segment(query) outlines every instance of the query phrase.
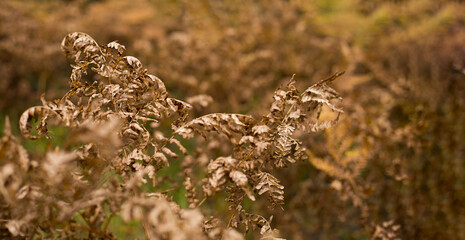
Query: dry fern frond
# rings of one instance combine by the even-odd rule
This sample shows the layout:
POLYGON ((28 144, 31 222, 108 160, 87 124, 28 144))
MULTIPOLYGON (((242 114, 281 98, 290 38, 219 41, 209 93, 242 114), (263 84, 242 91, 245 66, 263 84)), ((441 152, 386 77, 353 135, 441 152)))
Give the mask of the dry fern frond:
POLYGON ((194 132, 201 134, 204 137, 206 133, 213 132, 222 133, 229 137, 231 140, 234 139, 234 134, 240 134, 246 132, 255 124, 256 120, 250 116, 247 115, 235 114, 216 113, 203 116, 190 121, 186 124, 176 130, 176 133, 186 138, 191 138, 194 136, 194 132))
MULTIPOLYGON (((87 226, 98 229, 108 220, 102 210, 104 202, 113 204, 128 201, 129 195, 116 188, 112 181, 102 186, 102 176, 96 175, 106 171, 114 170, 124 179, 127 190, 138 192, 141 185, 147 182, 146 177, 156 183, 156 171, 168 164, 168 157, 178 156, 165 145, 173 144, 187 154, 187 150, 174 137, 168 140, 158 141, 151 135, 145 123, 150 122, 157 122, 176 113, 173 126, 184 124, 190 105, 182 101, 169 97, 162 81, 156 77, 147 73, 138 59, 128 56, 122 56, 125 48, 120 44, 113 42, 105 46, 100 46, 89 36, 83 33, 68 34, 62 42, 62 48, 65 54, 75 62, 70 79, 70 90, 60 99, 50 102, 42 98, 42 106, 33 107, 24 112, 20 120, 20 129, 24 136, 31 139, 37 139, 41 135, 47 134, 47 124, 50 119, 55 120, 54 124, 64 126, 72 130, 72 135, 68 142, 76 147, 75 151, 56 151, 47 153, 43 162, 37 163, 31 173, 26 173, 29 169, 29 161, 21 150, 9 162, 18 158, 24 169, 20 173, 14 165, 2 165, 3 176, 11 178, 12 171, 18 173, 17 181, 10 181, 9 191, 1 191, 5 198, 13 202, 14 196, 4 195, 8 192, 16 193, 21 182, 27 181, 22 174, 35 174, 42 171, 35 179, 34 183, 43 195, 20 194, 22 204, 36 204, 28 214, 13 212, 14 218, 6 225, 13 235, 27 235, 35 223, 48 223, 49 232, 69 220, 74 213, 96 208, 100 210, 91 215, 81 215, 95 224, 87 226), (83 79, 89 69, 103 77, 91 83, 83 79), (57 213, 51 211, 41 215, 41 206, 46 206, 55 201, 57 205, 57 213), (38 135, 33 135, 31 120, 40 120, 36 127, 38 135), (43 218, 56 219, 60 222, 54 222, 43 218)), ((88 233, 110 238, 107 232, 88 228, 88 233)), ((118 208, 114 208, 114 213, 119 212, 118 208)), ((11 138, 7 128, 7 137, 11 138)), ((0 190, 7 189, 1 185, 0 190)), ((192 228, 183 231, 194 231, 192 228)), ((195 234, 204 235, 201 231, 195 234)), ((200 224, 196 229, 202 229, 200 224)))
POLYGON ((257 184, 254 189, 258 192, 259 196, 267 192, 269 197, 268 198, 271 203, 273 207, 277 206, 282 208, 281 204, 284 204, 284 190, 283 192, 284 187, 279 182, 279 180, 269 173, 265 172, 260 172, 254 177, 256 178, 258 183, 257 184))
POLYGON ((303 153, 301 143, 292 137, 293 131, 294 133, 295 128, 289 125, 280 125, 277 129, 277 136, 276 145, 274 153, 273 152, 275 161, 274 163, 276 167, 282 168, 287 166, 287 163, 294 163, 303 157, 303 153))
MULTIPOLYGON (((325 84, 341 74, 337 74, 328 80, 320 81, 301 95, 294 85, 296 80, 291 79, 284 89, 276 89, 274 96, 274 101, 270 109, 270 113, 265 116, 259 121, 247 115, 229 114, 211 114, 194 119, 177 129, 175 133, 187 138, 192 138, 197 133, 211 140, 211 133, 220 133, 226 135, 234 147, 232 156, 216 158, 208 164, 208 175, 203 181, 203 189, 207 198, 226 187, 228 195, 227 201, 231 203, 230 208, 233 212, 228 225, 236 227, 240 224, 245 224, 247 230, 256 215, 246 213, 242 208, 243 197, 248 196, 252 201, 256 199, 249 189, 249 185, 260 196, 268 191, 268 201, 271 207, 279 206, 281 210, 284 203, 284 188, 274 176, 264 171, 266 167, 281 168, 306 158, 305 149, 300 141, 293 137, 295 131, 313 129, 321 130, 331 126, 324 122, 319 122, 318 119, 323 105, 332 105, 330 109, 342 113, 341 109, 334 106, 330 101, 334 99, 340 100, 339 95, 325 84)), ((336 123, 339 117, 331 122, 336 123)))
POLYGON ((53 110, 47 107, 37 106, 36 107, 32 107, 26 110, 21 116, 19 124, 21 132, 24 137, 31 139, 37 139, 40 137, 36 135, 32 135, 32 126, 29 122, 33 119, 38 120, 40 119, 40 122, 36 128, 39 135, 45 135, 48 133, 47 122, 46 122, 49 117, 59 117, 59 115, 53 110))
MULTIPOLYGON (((69 81, 70 89, 63 97, 54 101, 47 101, 42 97, 42 106, 33 107, 24 112, 20 120, 20 130, 25 137, 35 139, 47 134, 47 122, 54 119, 53 124, 71 129, 71 134, 65 150, 48 151, 43 160, 35 164, 33 170, 22 148, 17 147, 8 159, 9 163, 0 165, 0 192, 9 204, 18 201, 32 210, 24 214, 14 209, 9 209, 11 216, 5 226, 15 236, 29 236, 39 228, 51 234, 66 227, 58 236, 65 237, 81 229, 89 237, 114 238, 107 228, 108 223, 114 215, 120 214, 124 221, 138 221, 142 223, 147 239, 210 239, 214 238, 233 239, 244 239, 234 230, 226 230, 213 220, 206 220, 198 208, 206 199, 226 189, 232 213, 227 228, 243 225, 246 231, 259 228, 263 239, 278 239, 270 224, 272 217, 268 219, 260 215, 246 212, 242 205, 246 196, 253 201, 258 200, 254 194, 262 195, 266 193, 270 206, 283 209, 284 199, 284 188, 270 170, 287 166, 305 158, 305 149, 300 141, 295 138, 295 131, 331 127, 318 119, 323 105, 327 105, 332 111, 342 113, 341 109, 332 104, 331 100, 340 100, 339 95, 326 84, 339 75, 335 75, 329 80, 320 81, 300 95, 293 78, 283 89, 276 89, 270 112, 259 121, 250 115, 215 113, 188 120, 192 104, 204 107, 213 100, 205 95, 199 95, 184 101, 170 97, 162 81, 148 72, 137 58, 123 55, 126 48, 115 41, 105 45, 100 45, 86 33, 71 33, 62 40, 62 49, 66 56, 74 61, 69 81), (176 148, 185 156, 181 174, 191 210, 184 210, 163 192, 144 193, 141 188, 151 181, 153 188, 158 189, 158 183, 166 179, 177 188, 176 178, 159 177, 157 171, 170 164, 170 160, 179 157, 176 148), (230 142, 232 152, 223 156, 216 154, 211 157, 204 152, 193 157, 176 137, 192 138, 197 134, 202 136, 213 145, 221 146, 230 142), (206 166, 206 177, 196 183, 196 167, 206 166), (73 214, 79 214, 86 222, 86 226, 73 222, 73 214), (205 196, 201 203, 197 198, 196 189, 201 187, 205 196), (84 78, 88 71, 96 72, 96 79, 91 81, 84 78), (32 119, 40 120, 36 127, 38 135, 33 134, 32 119), (166 121, 171 123, 171 136, 163 127, 167 126, 166 121), (215 138, 224 134, 227 138, 215 138), (50 210, 43 206, 54 206, 50 210), (28 177, 34 176, 32 182, 28 177)), ((7 126, 3 142, 11 140, 11 132, 7 126)))

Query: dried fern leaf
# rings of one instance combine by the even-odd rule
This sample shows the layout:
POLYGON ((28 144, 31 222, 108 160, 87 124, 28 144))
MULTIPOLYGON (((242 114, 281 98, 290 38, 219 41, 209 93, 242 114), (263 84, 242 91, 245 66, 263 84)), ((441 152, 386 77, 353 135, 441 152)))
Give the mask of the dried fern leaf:
POLYGON ((269 173, 265 172, 258 172, 255 177, 257 181, 258 182, 254 188, 259 193, 257 194, 261 195, 267 192, 268 192, 269 197, 268 198, 269 201, 272 205, 272 207, 279 206, 281 209, 282 207, 280 206, 284 204, 284 190, 283 192, 284 187, 279 182, 279 180, 269 173))
POLYGON ((288 163, 294 163, 302 158, 303 154, 301 144, 300 142, 292 137, 293 131, 294 133, 295 128, 286 124, 284 124, 277 127, 277 135, 275 143, 275 149, 273 154, 274 162, 275 166, 281 168, 286 167, 288 163))
POLYGON ((124 45, 119 44, 117 41, 114 41, 109 43, 108 42, 107 47, 111 49, 115 49, 119 55, 122 55, 126 49, 124 45))
POLYGON ((304 103, 315 102, 319 104, 324 104, 334 111, 338 112, 343 113, 343 109, 331 103, 330 101, 335 99, 340 100, 342 99, 338 93, 333 89, 325 83, 330 82, 337 78, 337 77, 342 75, 342 73, 337 73, 327 79, 325 79, 313 85, 304 91, 301 96, 301 101, 304 103))
POLYGON ((66 36, 61 43, 61 47, 66 56, 67 57, 74 60, 77 63, 92 62, 92 58, 96 56, 101 54, 101 50, 97 42, 93 38, 86 34, 81 32, 75 32, 66 36))
POLYGON ((228 174, 238 161, 231 157, 220 157, 208 163, 208 176, 207 180, 208 184, 203 186, 203 189, 207 196, 211 196, 217 191, 221 190, 221 187, 226 183, 228 174))
POLYGON ((21 115, 19 122, 19 127, 21 132, 23 136, 29 139, 37 139, 41 136, 32 135, 32 126, 29 122, 33 119, 37 120, 40 119, 41 121, 38 127, 38 134, 47 134, 48 130, 46 126, 46 121, 49 116, 59 118, 61 117, 54 111, 47 107, 36 106, 28 109, 21 115))
POLYGON ((233 139, 233 133, 237 133, 241 134, 248 132, 251 127, 256 123, 256 120, 252 117, 248 115, 234 114, 218 113, 214 113, 197 118, 192 120, 176 130, 175 133, 180 135, 186 138, 192 138, 195 131, 203 136, 206 136, 206 133, 215 132, 222 133, 226 135, 231 139, 233 139))

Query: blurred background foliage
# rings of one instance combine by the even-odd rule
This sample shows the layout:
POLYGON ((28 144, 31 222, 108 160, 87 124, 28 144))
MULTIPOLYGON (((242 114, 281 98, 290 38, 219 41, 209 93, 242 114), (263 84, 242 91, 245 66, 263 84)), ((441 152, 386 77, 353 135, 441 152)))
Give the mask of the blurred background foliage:
MULTIPOLYGON (((209 106, 195 106, 194 116, 214 112, 235 112, 260 116, 269 106, 274 89, 288 80, 295 73, 298 86, 306 86, 339 70, 345 70, 346 74, 335 82, 335 89, 342 93, 346 113, 337 127, 322 134, 302 137, 315 161, 301 163, 278 174, 286 190, 285 211, 275 210, 273 223, 288 239, 364 239, 391 226, 389 220, 400 226, 399 236, 404 239, 465 239, 465 107, 465 4, 460 1, 422 0, 373 1, 351 0, 290 0, 286 1, 206 0, 195 1, 181 0, 68 0, 8 0, 0 2, 0 117, 9 116, 16 124, 20 114, 28 107, 39 104, 42 92, 48 100, 63 95, 71 69, 60 49, 60 41, 66 34, 76 31, 86 32, 101 43, 117 40, 128 48, 127 54, 138 57, 149 71, 163 80, 171 93, 181 99, 203 94, 211 96, 213 100, 209 106), (330 168, 321 167, 318 161, 330 162, 330 168)), ((65 130, 56 129, 54 143, 24 141, 26 147, 37 154, 60 143, 60 137, 67 134, 65 130)), ((228 212, 223 198, 205 203, 204 208, 218 208, 218 212, 228 212)), ((177 174, 180 163, 176 163, 166 174, 177 174)), ((186 205, 182 194, 174 193, 179 204, 186 205)), ((269 212, 264 205, 254 203, 253 208, 269 212)))

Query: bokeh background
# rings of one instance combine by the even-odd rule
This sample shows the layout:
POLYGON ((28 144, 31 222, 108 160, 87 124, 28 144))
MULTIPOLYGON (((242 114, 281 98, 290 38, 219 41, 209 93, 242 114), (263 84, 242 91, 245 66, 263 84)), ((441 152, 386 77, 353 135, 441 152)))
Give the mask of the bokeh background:
MULTIPOLYGON (((325 168, 317 161, 302 162, 279 173, 279 178, 286 189, 285 211, 275 210, 273 223, 287 239, 369 239, 378 230, 378 238, 390 239, 381 232, 392 227, 401 239, 465 239, 465 4, 460 1, 420 0, 372 0, 289 0, 285 1, 207 0, 192 1, 184 0, 78 0, 74 1, 36 0, 7 0, 0 3, 0 123, 8 115, 14 124, 16 133, 19 116, 28 107, 40 104, 41 93, 48 99, 58 98, 67 90, 67 82, 71 69, 60 49, 60 42, 66 34, 77 31, 86 32, 102 44, 117 40, 127 48, 126 54, 138 57, 149 72, 161 78, 171 94, 182 100, 202 94, 212 97, 208 106, 195 106, 194 116, 215 112, 233 112, 259 116, 267 111, 275 89, 289 80, 293 74, 301 89, 337 71, 346 71, 333 87, 343 96, 345 113, 337 127, 323 133, 301 137, 316 159, 332 162, 332 168, 325 168)), ((47 144, 23 140, 29 151, 40 153, 47 144)), ((226 205, 220 195, 216 202, 211 201, 204 206, 227 212, 226 205)), ((254 205, 258 212, 266 206, 254 205)), ((184 200, 178 197, 181 207, 184 200)))

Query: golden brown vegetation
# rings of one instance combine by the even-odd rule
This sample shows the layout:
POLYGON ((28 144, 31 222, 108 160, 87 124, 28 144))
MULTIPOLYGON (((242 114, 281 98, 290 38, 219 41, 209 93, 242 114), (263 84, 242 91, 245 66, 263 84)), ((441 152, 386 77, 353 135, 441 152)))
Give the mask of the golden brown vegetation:
POLYGON ((241 239, 249 229, 246 238, 335 239, 465 239, 465 176, 464 172, 465 134, 465 44, 465 5, 458 1, 362 1, 358 0, 274 1, 122 1, 11 1, 0 2, 0 71, 2 75, 0 109, 3 116, 10 115, 12 126, 6 120, 0 151, 1 237, 72 238, 208 238, 241 239), (64 42, 65 53, 73 59, 71 79, 68 64, 62 59, 58 41, 71 32, 85 31, 101 42, 113 42, 108 45, 99 45, 87 35, 77 33, 68 35, 64 42), (330 78, 307 88, 315 80, 324 78, 340 70, 346 71, 329 89, 330 78), (19 120, 23 135, 35 141, 14 138, 19 120), (43 92, 42 105, 23 111, 36 103, 43 92), (140 58, 124 57, 123 51, 140 58))
MULTIPOLYGON (((37 139, 42 135, 48 137, 47 125, 51 123, 67 127, 72 132, 63 150, 56 149, 46 153, 44 159, 30 161, 25 151, 12 136, 7 122, 2 150, 4 158, 1 178, 4 202, 5 226, 12 235, 31 237, 38 233, 55 235, 64 238, 84 236, 88 238, 96 237, 113 238, 106 228, 113 215, 121 214, 124 221, 141 220, 147 239, 167 238, 171 239, 242 238, 228 227, 244 226, 246 230, 259 228, 264 238, 272 238, 271 219, 244 210, 243 203, 245 196, 255 202, 256 196, 266 194, 271 207, 281 207, 284 202, 284 187, 269 171, 306 158, 305 149, 298 140, 293 137, 295 131, 316 132, 330 127, 336 123, 342 110, 331 102, 341 97, 327 85, 341 74, 337 74, 315 84, 300 94, 291 79, 285 88, 276 90, 269 114, 258 120, 249 115, 218 113, 207 115, 188 121, 188 112, 192 107, 183 101, 169 97, 163 82, 155 76, 149 74, 137 58, 123 55, 125 47, 115 41, 101 47, 88 34, 76 32, 65 37, 61 47, 67 57, 75 60, 69 82, 70 89, 63 97, 52 102, 42 99, 42 106, 31 107, 22 114, 19 124, 22 135, 30 139, 37 139), (178 158, 173 146, 185 155, 191 155, 175 136, 179 135, 191 139, 196 132, 208 139, 211 134, 224 134, 232 146, 230 156, 221 156, 203 163, 197 162, 193 158, 184 162, 183 168, 190 210, 183 210, 162 191, 143 192, 141 186, 149 182, 157 189, 159 181, 171 181, 157 177, 157 171, 170 164, 168 158, 178 158), (226 187, 232 214, 225 230, 217 221, 206 220, 197 208, 196 187, 202 187, 202 202, 226 187), (318 121, 323 106, 328 106, 330 110, 337 112, 337 118, 331 121, 318 121), (194 177, 196 168, 207 169, 205 177, 197 183, 194 177), (165 137, 163 126, 165 120, 171 120, 172 136, 165 137), (101 77, 96 82, 83 79, 90 69, 101 77), (76 224, 74 214, 79 215, 87 225, 76 224), (34 128, 31 124, 35 118, 38 124, 34 128), (25 206, 29 211, 22 211, 25 206), (122 179, 119 183, 116 176, 122 179)), ((225 140, 213 140, 211 143, 226 144, 225 140)), ((171 182, 173 186, 181 183, 171 182)))

